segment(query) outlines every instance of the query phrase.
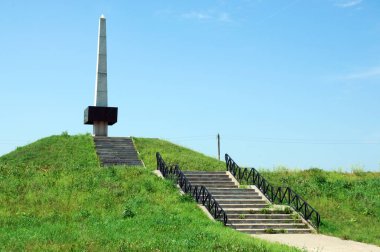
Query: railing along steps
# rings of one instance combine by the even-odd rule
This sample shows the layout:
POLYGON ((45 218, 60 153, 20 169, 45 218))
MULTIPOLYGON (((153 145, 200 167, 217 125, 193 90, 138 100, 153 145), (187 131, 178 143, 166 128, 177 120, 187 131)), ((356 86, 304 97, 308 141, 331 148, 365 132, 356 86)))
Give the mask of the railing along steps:
POLYGON ((268 201, 262 198, 259 193, 252 189, 243 189, 239 188, 226 172, 212 172, 190 171, 183 172, 192 185, 202 185, 206 187, 227 214, 228 220, 227 225, 239 231, 250 234, 271 233, 309 233, 313 230, 301 220, 298 214, 294 213, 287 213, 283 210, 273 209, 269 208, 268 201))

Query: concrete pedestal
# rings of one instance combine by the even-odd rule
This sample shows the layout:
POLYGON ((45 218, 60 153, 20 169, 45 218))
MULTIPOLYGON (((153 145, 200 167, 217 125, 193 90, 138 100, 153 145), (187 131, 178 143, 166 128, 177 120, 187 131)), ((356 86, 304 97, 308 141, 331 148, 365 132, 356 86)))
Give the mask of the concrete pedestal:
POLYGON ((95 121, 93 124, 93 135, 96 136, 108 136, 108 123, 104 121, 95 121))
POLYGON ((118 108, 116 107, 104 107, 90 106, 85 109, 84 114, 84 123, 87 124, 92 124, 93 126, 93 134, 96 136, 108 136, 108 125, 112 125, 117 122, 117 116, 118 108))

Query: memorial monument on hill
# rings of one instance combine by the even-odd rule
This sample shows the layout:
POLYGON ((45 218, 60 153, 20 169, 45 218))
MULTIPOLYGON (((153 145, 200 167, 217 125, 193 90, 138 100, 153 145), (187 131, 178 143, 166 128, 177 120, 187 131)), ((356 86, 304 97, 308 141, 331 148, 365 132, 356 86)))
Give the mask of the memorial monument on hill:
POLYGON ((97 56, 96 79, 95 86, 95 97, 94 106, 88 106, 84 112, 84 124, 89 124, 93 125, 93 131, 95 148, 101 165, 104 166, 120 165, 135 166, 143 166, 143 162, 139 159, 138 154, 131 137, 108 137, 108 125, 114 125, 117 121, 118 107, 108 107, 107 86, 107 58, 106 35, 106 18, 102 15, 99 21, 98 51, 97 56))
POLYGON ((99 20, 98 52, 97 55, 96 79, 95 86, 95 97, 94 106, 89 106, 85 109, 84 114, 84 124, 88 124, 93 125, 93 136, 108 136, 108 125, 114 125, 117 121, 118 107, 108 107, 107 86, 107 56, 106 33, 106 18, 102 15, 99 20))

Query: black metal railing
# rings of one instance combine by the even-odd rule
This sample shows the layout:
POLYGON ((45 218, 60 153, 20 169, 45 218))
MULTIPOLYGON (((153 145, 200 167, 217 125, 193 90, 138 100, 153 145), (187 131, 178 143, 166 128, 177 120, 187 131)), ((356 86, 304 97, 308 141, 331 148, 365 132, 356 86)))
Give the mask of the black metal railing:
POLYGON ((272 203, 277 204, 286 204, 291 207, 296 211, 306 220, 313 226, 318 229, 321 223, 320 214, 311 206, 300 196, 289 187, 276 187, 272 185, 254 168, 240 168, 233 160, 228 154, 225 154, 226 166, 228 171, 240 182, 244 182, 248 184, 252 184, 256 186, 272 203))
POLYGON ((214 219, 218 220, 222 222, 226 225, 228 220, 227 214, 215 199, 205 186, 196 185, 192 185, 190 181, 186 177, 184 173, 180 170, 178 165, 167 165, 159 153, 157 151, 156 155, 157 163, 157 170, 160 170, 161 174, 166 178, 173 176, 180 187, 184 192, 190 194, 194 198, 197 203, 200 203, 205 206, 210 213, 214 218, 214 219))

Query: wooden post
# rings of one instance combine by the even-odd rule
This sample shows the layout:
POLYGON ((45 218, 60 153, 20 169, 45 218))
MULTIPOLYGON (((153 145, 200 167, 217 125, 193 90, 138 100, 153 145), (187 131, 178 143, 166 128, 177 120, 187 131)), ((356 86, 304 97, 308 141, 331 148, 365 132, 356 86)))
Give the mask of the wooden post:
POLYGON ((218 132, 217 136, 218 148, 218 159, 220 162, 220 135, 218 132))

